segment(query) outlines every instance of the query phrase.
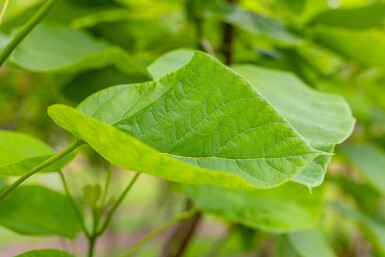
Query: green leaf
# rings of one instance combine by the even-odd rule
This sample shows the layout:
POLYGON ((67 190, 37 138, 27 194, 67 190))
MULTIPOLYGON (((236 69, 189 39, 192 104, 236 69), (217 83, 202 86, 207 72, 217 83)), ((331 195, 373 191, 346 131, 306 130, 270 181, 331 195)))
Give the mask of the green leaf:
POLYGON ((101 186, 97 184, 95 185, 86 185, 83 189, 84 197, 85 201, 89 207, 94 208, 96 207, 101 195, 102 191, 101 186))
POLYGON ((335 257, 337 256, 320 233, 314 230, 309 230, 307 231, 292 233, 288 235, 289 240, 294 248, 301 257, 335 257))
POLYGON ((380 192, 385 195, 385 182, 384 177, 385 157, 385 153, 381 150, 369 144, 349 144, 340 149, 347 158, 358 170, 363 177, 380 192))
MULTIPOLYGON (((268 101, 279 113, 283 115, 290 124, 312 147, 321 151, 332 153, 334 149, 335 144, 343 142, 351 133, 353 129, 355 121, 348 105, 342 97, 335 95, 322 93, 312 90, 295 76, 289 73, 281 71, 262 68, 250 65, 234 65, 230 67, 247 79, 256 90, 268 100, 268 101)), ((192 55, 192 51, 182 50, 175 50, 158 59, 149 67, 149 71, 152 76, 156 78, 164 76, 169 72, 183 66, 192 55)), ((324 178, 328 164, 330 163, 332 155, 324 155, 316 158, 298 175, 293 180, 311 187, 317 186, 321 184, 324 178)))
POLYGON ((234 72, 207 55, 197 51, 191 61, 179 70, 156 81, 139 84, 115 86, 102 91, 90 97, 77 108, 82 112, 60 105, 50 107, 49 114, 56 123, 88 143, 110 162, 129 169, 147 173, 178 182, 196 184, 211 184, 234 188, 273 187, 288 181, 316 157, 325 154, 310 147, 306 142, 291 126, 256 90, 251 84, 234 72))
MULTIPOLYGON (((34 167, 46 160, 54 154, 54 152, 49 146, 37 139, 21 133, 2 130, 4 131, 0 131, 0 176, 20 176, 24 174, 34 167)), ((58 162, 53 164, 42 170, 44 172, 54 171, 59 170, 73 158, 75 154, 71 154, 58 162)))
POLYGON ((56 250, 52 250, 49 249, 45 250, 37 250, 26 252, 22 254, 15 256, 16 257, 72 257, 74 256, 70 254, 62 251, 56 250))
POLYGON ((367 66, 372 66, 385 68, 385 58, 379 53, 383 53, 385 50, 385 35, 383 31, 377 30, 349 30, 341 28, 337 28, 324 26, 316 27, 313 32, 314 39, 319 43, 327 47, 343 56, 349 60, 357 62, 367 66))
POLYGON ((311 25, 316 24, 320 24, 329 26, 344 27, 346 28, 361 29, 369 28, 377 26, 382 26, 384 22, 385 18, 385 4, 377 3, 379 4, 375 4, 362 6, 352 8, 338 9, 330 9, 321 13, 314 17, 310 24, 311 25))
POLYGON ((82 70, 101 68, 110 65, 114 65, 119 69, 124 72, 130 73, 135 72, 142 72, 140 68, 126 52, 121 49, 110 44, 105 41, 97 40, 90 35, 82 31, 55 25, 39 25, 31 32, 15 50, 11 56, 10 61, 19 66, 30 71, 41 72, 78 72, 82 70))
POLYGON ((76 214, 69 201, 64 195, 41 186, 20 186, 0 202, 0 225, 21 234, 34 235, 56 235, 68 238, 75 238, 77 234, 81 229, 76 214))
POLYGON ((266 190, 248 191, 232 190, 210 186, 185 186, 188 195, 193 201, 195 206, 202 211, 222 217, 232 222, 240 223, 251 228, 261 229, 270 232, 283 232, 304 230, 314 227, 318 220, 321 211, 322 203, 322 188, 315 188, 311 194, 307 188, 295 183, 287 183, 277 188, 266 190))

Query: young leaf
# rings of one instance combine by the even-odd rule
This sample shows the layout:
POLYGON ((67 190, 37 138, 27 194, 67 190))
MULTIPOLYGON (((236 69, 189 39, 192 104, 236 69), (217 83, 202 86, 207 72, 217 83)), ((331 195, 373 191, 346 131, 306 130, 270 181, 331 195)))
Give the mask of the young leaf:
POLYGON ((66 252, 57 250, 45 249, 47 250, 39 250, 29 251, 19 255, 15 256, 16 257, 74 257, 74 256, 66 252))
POLYGON ((133 71, 141 72, 141 69, 125 51, 104 41, 97 40, 85 32, 61 26, 47 25, 39 25, 31 32, 15 50, 11 56, 10 61, 27 70, 38 72, 78 72, 82 70, 101 68, 110 65, 114 65, 123 72, 132 73, 133 71))
POLYGON ((367 181, 383 194, 385 194, 385 182, 384 177, 385 157, 385 153, 379 149, 371 145, 367 144, 356 144, 352 145, 347 145, 340 149, 342 152, 354 166, 358 168, 358 170, 367 181))
POLYGON ((124 85, 110 88, 93 95, 79 106, 80 112, 68 107, 58 105, 50 107, 49 114, 57 124, 68 130, 91 145, 98 152, 112 163, 130 169, 151 174, 174 181, 195 184, 210 184, 236 188, 251 187, 273 187, 288 181, 316 157, 325 153, 313 149, 292 127, 258 92, 251 84, 234 72, 207 55, 197 51, 191 61, 179 70, 157 81, 132 85, 124 85))
POLYGON ((307 231, 292 233, 288 235, 289 240, 294 248, 298 253, 302 257, 335 257, 337 256, 330 247, 320 233, 314 230, 309 230, 307 231))
POLYGON ((286 183, 286 184, 276 188, 268 190, 249 191, 231 190, 210 186, 185 186, 188 195, 192 200, 197 208, 204 212, 210 213, 226 219, 233 222, 239 223, 252 228, 261 229, 265 231, 278 233, 309 229, 315 226, 318 220, 321 211, 322 203, 322 189, 316 188, 311 194, 308 189, 300 185, 293 183, 286 183))
MULTIPOLYGON (((21 176, 37 165, 44 161, 53 155, 54 151, 49 146, 35 138, 21 133, 8 131, 0 131, 0 176, 21 176)), ((70 154, 69 156, 58 162, 49 166, 42 171, 46 172, 51 171, 55 171, 60 169, 75 156, 70 154)))
POLYGON ((20 186, 0 202, 0 225, 19 233, 30 235, 56 235, 68 238, 75 238, 76 234, 81 230, 76 214, 69 201, 64 195, 44 187, 38 186, 20 186))
POLYGON ((83 189, 84 197, 85 201, 89 207, 94 208, 96 207, 101 195, 102 191, 101 186, 97 184, 95 185, 86 185, 83 189))

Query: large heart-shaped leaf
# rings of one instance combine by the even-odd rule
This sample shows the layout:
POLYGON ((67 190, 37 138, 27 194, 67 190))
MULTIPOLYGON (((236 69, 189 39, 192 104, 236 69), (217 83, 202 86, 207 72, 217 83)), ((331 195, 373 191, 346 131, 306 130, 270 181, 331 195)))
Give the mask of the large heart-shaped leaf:
POLYGON ((38 72, 78 72, 82 70, 101 68, 110 65, 114 65, 121 70, 128 73, 137 72, 141 72, 140 66, 123 50, 105 41, 97 40, 85 32, 61 26, 53 25, 39 25, 31 32, 15 50, 11 56, 10 61, 27 70, 38 72))
POLYGON ((289 180, 297 174, 317 156, 327 154, 314 149, 300 136, 280 113, 269 104, 249 82, 211 57, 201 52, 196 52, 190 62, 180 69, 156 81, 146 83, 113 87, 99 92, 89 98, 78 107, 79 111, 60 105, 50 107, 49 113, 56 123, 88 143, 107 159, 113 163, 126 168, 148 173, 167 179, 184 183, 211 184, 235 188, 254 187, 271 187, 279 185, 289 180))
MULTIPOLYGON (((355 120, 352 116, 349 106, 342 97, 335 95, 317 92, 311 89, 295 76, 287 72, 268 69, 250 65, 234 65, 230 67, 248 80, 254 88, 258 90, 279 113, 283 115, 290 124, 313 148, 331 153, 333 152, 335 144, 343 142, 351 133, 353 129, 355 120)), ((193 51, 185 50, 176 50, 164 55, 147 68, 151 75, 156 79, 161 77, 172 71, 176 70, 188 62, 193 57, 193 51)), ((323 155, 316 158, 300 173, 293 180, 311 187, 317 186, 321 184, 324 178, 328 164, 330 163, 332 156, 323 155)))
MULTIPOLYGON (((25 135, 21 133, 9 131, 0 131, 0 176, 21 176, 37 165, 46 160, 54 154, 54 151, 46 144, 28 135, 25 135)), ((70 155, 42 170, 46 172, 51 171, 55 171, 61 169, 68 161, 72 159, 74 155, 70 153, 70 155)))
POLYGON ((292 182, 279 187, 268 190, 248 191, 232 190, 211 186, 186 186, 187 193, 194 203, 195 206, 202 211, 213 214, 233 222, 240 223, 246 226, 271 232, 283 232, 298 231, 313 228, 317 222, 321 211, 322 203, 322 188, 316 188, 311 195, 307 188, 292 182))
POLYGON ((37 250, 26 252, 22 254, 15 256, 16 257, 73 257, 73 255, 69 254, 69 253, 57 250, 45 249, 47 250, 37 250))
POLYGON ((41 186, 20 186, 0 202, 0 225, 19 233, 30 235, 56 235, 69 238, 74 238, 81 229, 76 214, 69 201, 64 195, 41 186))

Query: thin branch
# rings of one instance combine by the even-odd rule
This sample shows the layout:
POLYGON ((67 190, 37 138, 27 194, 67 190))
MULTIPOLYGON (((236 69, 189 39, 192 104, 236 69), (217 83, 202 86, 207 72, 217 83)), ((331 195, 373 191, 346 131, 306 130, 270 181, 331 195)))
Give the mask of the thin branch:
POLYGON ((171 226, 178 222, 188 219, 193 216, 197 213, 197 209, 191 209, 189 210, 184 212, 170 219, 157 228, 155 229, 133 245, 131 247, 122 257, 125 256, 130 256, 138 250, 145 244, 161 233, 167 229, 171 226))
POLYGON ((139 176, 142 173, 136 173, 132 180, 130 182, 127 186, 123 193, 120 196, 111 209, 111 210, 108 214, 106 219, 100 230, 96 233, 97 236, 101 235, 106 229, 111 221, 116 211, 122 202, 137 180, 139 176))
POLYGON ((5 14, 8 8, 10 0, 5 0, 5 1, 0 13, 0 25, 1 25, 4 19, 5 14))
POLYGON ((86 224, 85 223, 84 218, 75 200, 72 196, 69 190, 69 188, 64 175, 62 171, 58 171, 59 174, 65 191, 66 195, 70 202, 74 210, 81 225, 83 231, 87 237, 90 237, 91 235, 87 228, 86 224))
POLYGON ((51 157, 35 167, 29 171, 12 184, 0 193, 0 201, 4 198, 18 186, 30 177, 45 168, 52 164, 61 159, 76 149, 85 142, 78 140, 77 140, 69 146, 51 157))
POLYGON ((0 54, 0 68, 13 51, 20 43, 36 26, 36 25, 40 23, 47 14, 59 0, 47 0, 42 6, 34 16, 23 26, 6 46, 0 54))

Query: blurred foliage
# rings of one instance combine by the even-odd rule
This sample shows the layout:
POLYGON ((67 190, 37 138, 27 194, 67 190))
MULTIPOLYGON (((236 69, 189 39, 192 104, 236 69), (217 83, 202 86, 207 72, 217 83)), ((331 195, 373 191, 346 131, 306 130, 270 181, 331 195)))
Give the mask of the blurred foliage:
MULTIPOLYGON (((385 0, 274 0, 254 1, 240 0, 235 4, 217 0, 166 0, 162 1, 146 0, 61 0, 39 27, 33 31, 13 54, 6 65, 0 68, 0 128, 28 133, 49 143, 55 148, 62 145, 64 132, 53 125, 46 114, 47 107, 54 103, 77 104, 96 91, 114 85, 148 81, 150 77, 145 68, 164 53, 177 48, 201 49, 224 61, 222 36, 224 31, 223 22, 235 27, 232 50, 234 64, 250 64, 287 71, 297 76, 316 90, 342 95, 349 103, 357 122, 353 135, 344 145, 337 148, 324 183, 323 210, 314 230, 298 232, 299 234, 272 234, 258 230, 258 226, 239 221, 233 217, 225 219, 221 216, 219 223, 211 216, 202 223, 209 229, 226 228, 223 235, 200 232, 201 236, 194 238, 185 256, 204 256, 208 253, 216 253, 211 256, 263 256, 355 256, 366 257, 385 256, 385 68, 385 0)), ((145 182, 140 182, 139 193, 127 203, 137 207, 146 203, 140 199, 142 193, 157 191, 146 198, 153 206, 141 209, 144 213, 135 213, 134 207, 127 207, 115 226, 115 230, 125 228, 145 229, 157 223, 162 218, 180 210, 186 194, 166 185, 149 189, 145 182), (151 221, 140 223, 144 216, 151 221)), ((41 194, 52 194, 51 201, 62 203, 57 210, 40 208, 32 211, 33 204, 18 209, 9 202, 0 204, 0 222, 11 229, 20 231, 18 218, 28 213, 31 221, 35 222, 34 215, 43 215, 48 222, 61 228, 56 215, 63 215, 66 222, 72 222, 73 216, 60 194, 38 187, 25 187, 15 196, 17 201, 25 201, 22 195, 34 190, 41 194)), ((0 29, 0 50, 18 29, 30 19, 44 1, 40 0, 12 0, 0 29)), ((73 180, 104 180, 105 166, 99 156, 92 151, 84 149, 83 154, 91 158, 83 163, 86 175, 70 174, 73 180)), ((38 222, 25 233, 40 234, 56 234, 71 237, 78 231, 62 231, 38 222)), ((87 204, 94 205, 100 195, 99 189, 90 186, 85 191, 87 204)), ((137 256, 156 256, 161 246, 155 242, 137 256)), ((116 173, 117 181, 127 182, 127 177, 116 173)), ((76 192, 76 198, 82 199, 82 192, 76 192)), ((209 210, 211 214, 217 214, 219 210, 209 210)), ((210 204, 202 210, 216 207, 210 204)), ((39 201, 34 198, 27 201, 39 201)), ((317 187, 314 194, 318 196, 317 187)))

